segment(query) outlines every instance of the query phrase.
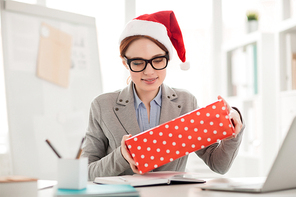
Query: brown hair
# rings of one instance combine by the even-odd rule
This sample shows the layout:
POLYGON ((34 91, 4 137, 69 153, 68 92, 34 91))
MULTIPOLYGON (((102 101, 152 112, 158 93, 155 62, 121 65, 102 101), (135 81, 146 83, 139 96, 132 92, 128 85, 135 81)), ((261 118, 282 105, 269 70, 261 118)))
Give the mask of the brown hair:
POLYGON ((161 43, 157 40, 149 36, 143 35, 133 35, 135 36, 131 36, 127 37, 121 41, 120 46, 120 56, 123 57, 124 57, 127 50, 130 44, 135 41, 140 39, 141 38, 146 38, 152 41, 153 42, 163 50, 168 53, 168 51, 166 47, 161 43))

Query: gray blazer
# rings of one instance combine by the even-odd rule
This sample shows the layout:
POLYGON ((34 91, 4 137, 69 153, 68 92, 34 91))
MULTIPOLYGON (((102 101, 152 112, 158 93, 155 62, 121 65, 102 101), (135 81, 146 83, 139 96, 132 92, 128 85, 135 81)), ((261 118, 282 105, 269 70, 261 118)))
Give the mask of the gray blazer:
MULTIPOLYGON (((95 177, 134 174, 129 165, 122 155, 120 149, 121 142, 123 135, 131 134, 135 135, 141 132, 137 122, 136 113, 134 106, 133 83, 120 91, 103 94, 94 99, 91 105, 89 119, 89 124, 83 148, 82 157, 89 157, 88 171, 89 175, 89 180, 94 180, 95 177)), ((230 140, 223 140, 219 143, 217 143, 195 152, 213 171, 223 174, 227 172, 231 165, 238 151, 238 148, 242 138, 241 132, 238 137, 230 140)), ((198 108, 196 98, 191 94, 184 90, 171 88, 163 84, 162 87, 162 102, 160 120, 160 124, 164 123, 193 110, 198 108)), ((153 171, 184 171, 188 156, 184 156, 165 165, 161 166, 153 171)))

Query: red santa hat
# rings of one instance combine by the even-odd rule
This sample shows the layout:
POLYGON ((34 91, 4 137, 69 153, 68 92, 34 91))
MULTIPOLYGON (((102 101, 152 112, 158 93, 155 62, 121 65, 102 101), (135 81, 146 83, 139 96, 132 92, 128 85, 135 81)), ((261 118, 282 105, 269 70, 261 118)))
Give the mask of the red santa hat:
POLYGON ((189 69, 189 64, 186 60, 186 52, 183 39, 182 33, 174 13, 173 11, 161 11, 155 13, 142 15, 135 18, 127 24, 121 35, 119 40, 120 42, 127 37, 138 35, 146 35, 151 37, 157 40, 165 46, 168 50, 170 59, 172 58, 173 52, 173 45, 178 55, 183 64, 181 64, 181 70, 185 70, 189 69))

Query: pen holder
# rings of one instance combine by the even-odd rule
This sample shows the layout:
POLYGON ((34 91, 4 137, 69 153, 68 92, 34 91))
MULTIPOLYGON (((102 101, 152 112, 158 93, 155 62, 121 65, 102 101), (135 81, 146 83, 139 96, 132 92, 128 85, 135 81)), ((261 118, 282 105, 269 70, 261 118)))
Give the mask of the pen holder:
POLYGON ((82 158, 78 159, 59 159, 58 162, 58 188, 61 189, 77 189, 77 190, 81 189, 86 188, 87 184, 88 176, 88 158, 82 158))

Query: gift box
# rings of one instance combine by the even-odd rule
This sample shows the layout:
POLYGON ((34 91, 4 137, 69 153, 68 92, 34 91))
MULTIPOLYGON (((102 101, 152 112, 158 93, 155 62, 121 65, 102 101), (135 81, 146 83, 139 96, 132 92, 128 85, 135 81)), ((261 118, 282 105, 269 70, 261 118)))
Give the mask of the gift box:
POLYGON ((206 147, 223 139, 231 136, 235 134, 234 128, 230 120, 226 104, 221 100, 219 100, 205 107, 190 112, 170 121, 131 137, 125 141, 125 143, 131 155, 136 163, 138 169, 141 174, 145 173, 190 153, 206 147))

